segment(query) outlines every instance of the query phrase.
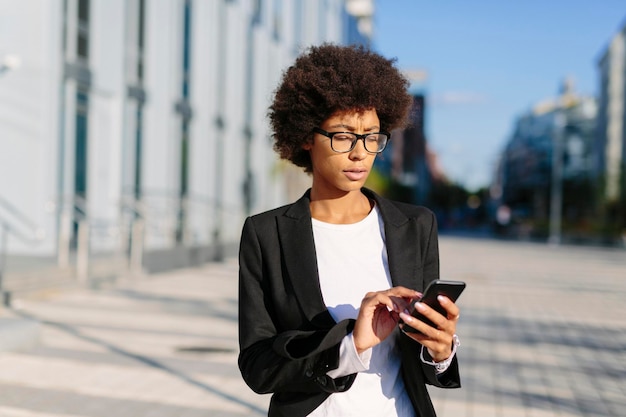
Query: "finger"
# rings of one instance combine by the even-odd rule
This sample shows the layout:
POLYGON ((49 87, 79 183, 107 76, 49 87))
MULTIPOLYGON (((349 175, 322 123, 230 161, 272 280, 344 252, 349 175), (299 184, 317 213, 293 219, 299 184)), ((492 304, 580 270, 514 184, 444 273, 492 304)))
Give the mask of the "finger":
POLYGON ((434 329, 429 325, 405 312, 401 312, 399 315, 400 319, 405 323, 401 326, 407 326, 417 331, 417 333, 411 333, 411 335, 416 334, 420 334, 425 335, 434 329))
POLYGON ((414 290, 409 289, 405 287, 398 286, 382 291, 374 292, 370 292, 366 294, 362 301, 362 307, 370 307, 370 308, 379 304, 385 304, 391 312, 391 310, 398 312, 410 309, 409 308, 409 300, 420 296, 422 294, 414 290))
POLYGON ((449 343, 453 335, 456 331, 456 322, 449 320, 428 306, 422 303, 416 303, 416 308, 418 312, 431 321, 434 325, 434 327, 418 318, 405 314, 401 314, 399 317, 411 327, 423 334, 425 339, 419 338, 420 342, 427 340, 437 343, 441 343, 445 344, 449 343))
POLYGON ((452 335, 449 335, 446 331, 434 329, 432 327, 426 326, 421 333, 417 333, 403 332, 408 336, 433 352, 438 352, 445 353, 449 351, 452 343, 452 335))
POLYGON ((432 308, 428 305, 417 301, 414 305, 417 312, 429 320, 434 324, 434 329, 444 329, 447 325, 447 318, 432 308))
POLYGON ((400 318, 400 314, 398 312, 394 311, 391 311, 389 312, 391 316, 396 323, 399 322, 400 318))
POLYGON ((361 305, 361 310, 374 310, 381 305, 386 306, 389 311, 400 311, 398 306, 391 297, 390 297, 384 292, 375 292, 371 293, 367 293, 363 299, 361 305))
POLYGON ((411 308, 411 300, 407 299, 408 298, 393 296, 389 296, 392 300, 398 307, 399 308, 395 311, 401 312, 402 311, 409 312, 411 308))
POLYGON ((410 299, 419 297, 422 294, 417 291, 404 287, 400 286, 396 286, 389 289, 384 292, 388 294, 388 295, 410 299))
POLYGON ((460 310, 456 304, 447 297, 442 295, 438 295, 438 300, 441 306, 446 310, 447 314, 447 318, 456 322, 460 316, 460 310))
MULTIPOLYGON (((444 350, 451 342, 451 337, 446 336, 445 332, 433 328, 422 323, 423 327, 421 331, 417 333, 404 331, 408 324, 401 325, 401 328, 404 332, 404 334, 422 345, 432 351, 437 352, 444 350)), ((416 327, 420 327, 420 325, 416 325, 416 327)), ((415 320, 419 323, 421 321, 415 320)))

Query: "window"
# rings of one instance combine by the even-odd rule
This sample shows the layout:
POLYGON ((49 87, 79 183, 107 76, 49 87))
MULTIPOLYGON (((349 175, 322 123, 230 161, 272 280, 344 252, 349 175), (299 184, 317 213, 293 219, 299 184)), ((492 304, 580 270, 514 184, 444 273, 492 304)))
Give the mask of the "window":
POLYGON ((138 24, 137 47, 137 77, 140 82, 144 79, 144 57, 145 35, 145 0, 139 0, 139 11, 138 24))
POLYGON ((86 198, 87 188, 88 147, 88 93, 82 89, 78 89, 76 96, 75 140, 75 159, 74 192, 78 197, 86 198))
POLYGON ((78 14, 77 37, 77 48, 76 52, 78 57, 87 60, 89 56, 89 29, 90 21, 89 17, 90 11, 90 7, 89 0, 78 0, 78 14))

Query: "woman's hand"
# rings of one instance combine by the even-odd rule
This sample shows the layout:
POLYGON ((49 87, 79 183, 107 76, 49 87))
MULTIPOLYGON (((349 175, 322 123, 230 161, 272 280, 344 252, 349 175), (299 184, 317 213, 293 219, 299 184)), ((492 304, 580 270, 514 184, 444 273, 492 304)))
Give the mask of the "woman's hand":
POLYGON ((385 291, 371 292, 366 294, 362 301, 353 332, 353 339, 356 349, 359 354, 368 349, 380 343, 384 340, 393 332, 400 318, 400 312, 407 311, 411 299, 422 295, 418 292, 404 287, 397 286, 385 291))
POLYGON ((427 305, 419 302, 415 303, 416 309, 427 318, 434 323, 436 327, 432 327, 418 319, 415 318, 405 312, 401 312, 399 315, 404 322, 404 326, 408 325, 419 331, 419 333, 404 333, 427 348, 429 354, 435 362, 440 362, 449 358, 452 351, 452 343, 460 313, 459 309, 453 301, 441 295, 437 297, 441 305, 446 311, 446 316, 442 315, 427 305))

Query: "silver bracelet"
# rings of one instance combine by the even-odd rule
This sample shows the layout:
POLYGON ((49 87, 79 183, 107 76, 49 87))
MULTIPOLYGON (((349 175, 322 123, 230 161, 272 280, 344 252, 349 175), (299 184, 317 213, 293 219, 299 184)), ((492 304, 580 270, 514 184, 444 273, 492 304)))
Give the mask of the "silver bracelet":
POLYGON ((434 366, 437 373, 441 373, 447 370, 452 362, 455 356, 458 346, 460 346, 460 341, 457 335, 455 334, 453 335, 452 350, 450 356, 446 359, 440 362, 429 361, 425 360, 424 355, 424 346, 422 346, 420 357, 421 361, 426 364, 434 366))

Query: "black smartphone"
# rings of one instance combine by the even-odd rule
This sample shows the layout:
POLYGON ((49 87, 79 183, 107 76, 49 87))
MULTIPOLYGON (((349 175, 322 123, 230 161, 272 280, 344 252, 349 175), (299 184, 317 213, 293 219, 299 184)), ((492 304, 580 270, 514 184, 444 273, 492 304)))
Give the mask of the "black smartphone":
MULTIPOLYGON (((422 321, 432 327, 436 327, 431 321, 416 310, 414 306, 415 302, 421 302, 429 306, 446 317, 446 311, 436 298, 440 295, 444 295, 455 303, 465 288, 466 284, 462 281, 440 280, 435 280, 429 284, 421 297, 417 299, 413 299, 411 302, 410 314, 417 319, 422 321)), ((416 333, 418 331, 408 325, 403 325, 403 331, 416 333)))

